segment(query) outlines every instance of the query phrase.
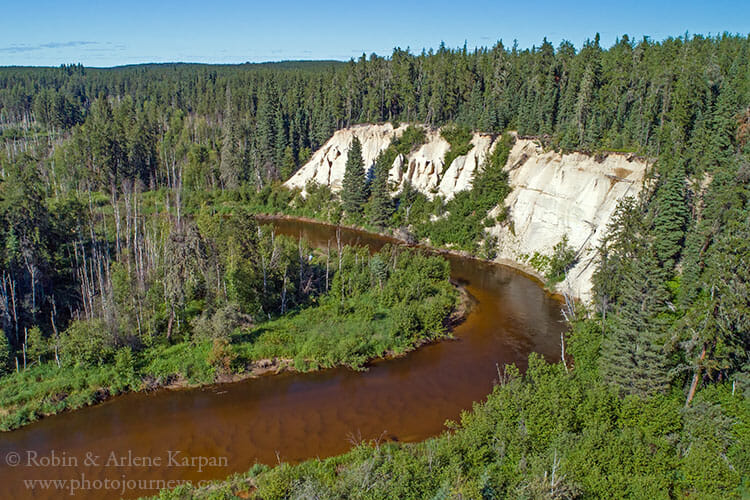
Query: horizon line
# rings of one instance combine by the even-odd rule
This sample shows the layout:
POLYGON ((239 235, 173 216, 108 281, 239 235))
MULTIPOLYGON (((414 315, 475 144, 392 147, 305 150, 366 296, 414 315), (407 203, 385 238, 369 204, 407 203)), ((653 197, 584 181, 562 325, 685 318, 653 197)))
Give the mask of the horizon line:
MULTIPOLYGON (((140 66, 177 65, 212 66, 225 66, 264 65, 290 63, 328 63, 345 64, 352 61, 357 61, 361 56, 370 57, 374 56, 389 59, 390 55, 381 55, 374 51, 368 53, 364 51, 357 57, 352 56, 347 59, 324 58, 320 59, 287 59, 256 61, 230 62, 165 61, 161 62, 151 61, 145 61, 107 66, 91 66, 85 65, 80 62, 65 62, 55 65, 38 65, 30 64, 0 65, 0 69, 57 69, 68 66, 81 66, 87 69, 103 70, 124 68, 140 66)), ((723 31, 719 33, 691 33, 687 30, 682 34, 676 36, 672 35, 656 40, 650 35, 643 35, 639 38, 631 37, 627 32, 617 36, 611 44, 602 48, 606 50, 618 44, 626 35, 632 44, 648 41, 659 44, 671 40, 688 40, 700 37, 707 39, 718 39, 725 36, 750 38, 750 30, 746 33, 723 31)), ((475 45, 470 51, 489 50, 501 43, 505 49, 517 47, 517 39, 513 39, 513 45, 506 46, 502 38, 498 38, 493 45, 475 45)), ((391 48, 391 53, 396 50, 403 50, 417 56, 437 50, 434 46, 429 48, 424 47, 418 52, 411 52, 411 47, 407 46, 404 50, 398 46, 391 48)), ((556 48, 566 42, 572 44, 577 53, 601 33, 596 32, 593 39, 588 37, 579 47, 566 38, 562 38, 556 48)), ((519 49, 525 51, 539 48, 545 42, 551 43, 545 35, 539 45, 535 43, 519 49)), ((464 45, 449 48, 451 50, 468 49, 465 39, 464 45)), ((438 48, 445 45, 444 41, 440 41, 438 48)))

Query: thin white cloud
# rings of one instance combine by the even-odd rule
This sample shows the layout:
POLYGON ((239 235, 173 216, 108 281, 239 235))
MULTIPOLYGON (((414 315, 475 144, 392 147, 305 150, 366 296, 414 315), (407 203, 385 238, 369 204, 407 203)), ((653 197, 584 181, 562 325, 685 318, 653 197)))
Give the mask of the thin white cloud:
POLYGON ((5 53, 22 53, 50 49, 70 48, 96 45, 100 45, 100 42, 86 41, 67 41, 63 42, 58 41, 54 42, 33 45, 29 44, 15 44, 5 47, 0 47, 0 52, 5 53))

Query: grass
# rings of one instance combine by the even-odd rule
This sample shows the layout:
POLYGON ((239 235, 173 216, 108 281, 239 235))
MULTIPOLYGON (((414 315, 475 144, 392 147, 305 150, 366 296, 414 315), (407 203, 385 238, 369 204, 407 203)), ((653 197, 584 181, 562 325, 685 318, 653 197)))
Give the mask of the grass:
POLYGON ((26 369, 0 377, 0 431, 15 429, 45 416, 94 404, 116 394, 173 385, 194 386, 253 375, 258 362, 262 360, 293 360, 293 370, 306 371, 342 366, 362 370, 370 359, 406 353, 424 343, 447 335, 446 320, 457 305, 458 294, 449 281, 449 266, 443 258, 407 251, 400 254, 390 273, 381 286, 371 286, 369 264, 362 261, 345 282, 351 289, 343 295, 337 292, 344 289, 334 277, 330 293, 319 297, 314 305, 252 327, 238 328, 227 338, 198 337, 174 344, 158 344, 135 353, 128 347, 121 348, 105 361, 58 366, 54 361, 34 363, 26 369))
POLYGON ((77 367, 58 367, 52 361, 41 365, 35 365, 26 370, 3 377, 0 381, 0 430, 6 431, 19 427, 36 420, 42 416, 49 415, 94 404, 111 395, 117 394, 129 388, 117 374, 114 365, 89 367, 84 370, 77 367))
POLYGON ((460 422, 448 422, 448 430, 438 437, 412 444, 375 441, 361 443, 345 454, 323 459, 312 459, 297 465, 282 463, 273 467, 255 464, 249 471, 198 488, 188 485, 160 492, 159 499, 214 499, 255 498, 267 500, 290 498, 360 499, 485 498, 721 498, 734 499, 747 498, 750 469, 750 407, 741 392, 735 394, 729 382, 701 390, 690 409, 684 409, 684 394, 680 391, 643 398, 634 396, 622 398, 598 379, 596 353, 588 364, 581 350, 590 350, 589 342, 598 343, 600 325, 592 322, 577 326, 588 332, 571 334, 571 347, 580 363, 571 371, 532 354, 527 372, 523 377, 514 366, 508 367, 486 401, 461 415, 460 422))
MULTIPOLYGON (((441 337, 445 333, 423 331, 415 337, 402 335, 395 312, 387 307, 372 308, 366 303, 370 298, 368 293, 365 297, 343 304, 330 300, 317 307, 309 308, 289 317, 284 317, 257 328, 250 334, 257 337, 251 342, 237 342, 232 344, 236 355, 244 362, 276 358, 293 359, 297 370, 307 371, 344 365, 361 370, 369 360, 386 356, 402 354, 416 347, 419 343, 441 337)), ((237 333, 235 339, 245 334, 237 333)))

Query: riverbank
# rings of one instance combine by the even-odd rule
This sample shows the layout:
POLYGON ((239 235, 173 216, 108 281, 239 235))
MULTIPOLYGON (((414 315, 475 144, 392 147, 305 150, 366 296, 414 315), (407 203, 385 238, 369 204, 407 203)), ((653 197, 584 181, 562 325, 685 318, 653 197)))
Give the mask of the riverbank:
POLYGON ((259 222, 264 220, 269 221, 279 220, 294 221, 325 226, 333 229, 340 228, 372 235, 387 239, 392 243, 425 250, 440 255, 458 257, 484 263, 500 265, 511 269, 534 282, 550 296, 559 301, 564 301, 564 296, 549 286, 549 282, 543 274, 533 267, 527 264, 509 259, 500 258, 490 259, 483 259, 467 251, 435 246, 431 245, 429 241, 420 241, 413 235, 398 236, 398 230, 392 230, 388 232, 379 231, 371 227, 340 223, 333 223, 326 220, 309 217, 275 213, 256 213, 255 217, 259 222))
MULTIPOLYGON (((487 397, 438 436, 418 443, 400 443, 383 439, 361 440, 349 452, 329 458, 315 458, 298 464, 248 465, 248 471, 198 487, 187 485, 160 492, 159 500, 234 498, 277 500, 289 498, 349 498, 356 491, 356 498, 441 498, 448 492, 463 498, 549 498, 553 489, 557 498, 747 498, 747 424, 750 413, 741 393, 735 395, 729 382, 700 394, 699 411, 684 411, 682 393, 636 398, 623 398, 596 377, 596 358, 567 371, 560 363, 548 364, 532 354, 528 371, 523 376, 511 366, 504 370, 503 377, 487 397), (714 414, 738 424, 717 429, 714 414)), ((598 325, 592 322, 571 338, 571 349, 582 354, 594 338, 598 325)))
MULTIPOLYGON (((38 364, 0 379, 0 428, 5 431, 16 429, 43 417, 96 404, 126 392, 154 391, 160 389, 186 389, 288 372, 311 372, 342 366, 361 371, 372 361, 402 356, 426 344, 450 337, 452 329, 468 315, 472 302, 469 294, 456 283, 450 283, 448 262, 407 250, 400 252, 391 276, 375 290, 363 283, 358 290, 348 290, 345 296, 321 296, 317 304, 250 328, 239 328, 227 337, 202 338, 170 345, 159 345, 136 353, 128 347, 118 350, 112 362, 94 366, 78 365, 59 367, 52 362, 38 364), (406 296, 403 281, 423 284, 424 292, 415 296, 406 296)), ((365 258, 358 266, 368 266, 365 258)))
MULTIPOLYGON (((274 366, 268 376, 233 384, 209 385, 197 390, 163 390, 126 394, 97 405, 42 420, 33 425, 5 434, 0 445, 0 455, 15 450, 35 449, 41 456, 52 449, 83 457, 87 451, 101 455, 130 450, 139 455, 165 454, 167 450, 182 450, 185 455, 226 456, 230 467, 196 473, 188 470, 163 467, 149 470, 135 467, 116 472, 138 480, 162 479, 193 480, 219 479, 245 471, 254 463, 273 465, 280 461, 297 463, 310 458, 345 454, 357 440, 383 439, 402 443, 423 441, 444 432, 446 420, 456 420, 476 402, 485 400, 498 376, 497 365, 515 364, 524 372, 529 352, 541 353, 548 360, 558 359, 560 332, 564 329, 559 304, 534 283, 515 271, 502 266, 449 257, 451 281, 467 291, 473 304, 465 320, 452 327, 449 333, 455 340, 436 340, 418 347, 408 355, 370 362, 365 372, 338 368, 302 373, 284 369, 276 376, 274 366)), ((337 231, 315 224, 290 224, 276 223, 276 238, 280 245, 286 237, 302 235, 317 251, 312 261, 325 259, 327 242, 331 239, 332 269, 338 266, 334 254, 337 231)), ((337 233, 342 245, 363 244, 374 250, 394 248, 391 240, 343 229, 337 233)), ((27 498, 22 479, 35 477, 33 470, 11 469, 0 465, 0 478, 18 498, 27 498)), ((80 469, 90 480, 112 478, 112 469, 92 467, 80 469)), ((397 288, 406 290, 416 281, 406 274, 397 288)), ((94 492, 77 492, 76 498, 102 498, 94 492)), ((155 491, 140 490, 124 496, 154 495, 155 491)), ((66 477, 62 469, 57 476, 66 477)))

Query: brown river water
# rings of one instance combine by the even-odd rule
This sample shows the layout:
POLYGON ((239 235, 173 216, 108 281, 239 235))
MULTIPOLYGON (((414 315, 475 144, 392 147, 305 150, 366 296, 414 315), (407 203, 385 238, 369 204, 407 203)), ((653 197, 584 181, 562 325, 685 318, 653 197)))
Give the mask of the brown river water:
MULTIPOLYGON (((130 498, 158 493, 157 488, 174 485, 151 480, 199 481, 222 478, 248 469, 255 463, 295 462, 314 457, 326 457, 347 451, 355 441, 375 439, 415 442, 440 434, 447 419, 457 419, 462 411, 485 398, 497 377, 497 366, 512 362, 525 369, 528 353, 537 352, 552 360, 560 356, 561 304, 530 278, 508 267, 447 254, 454 278, 478 301, 464 322, 454 329, 455 339, 424 346, 405 357, 373 363, 365 373, 339 368, 308 374, 289 373, 194 389, 127 394, 92 407, 49 417, 15 431, 0 434, 0 498, 130 498), (57 483, 42 483, 53 478, 57 483)), ((278 234, 301 235, 314 246, 336 245, 336 228, 322 224, 284 219, 272 221, 278 234)), ((392 239, 344 228, 340 231, 343 244, 361 244, 377 250, 392 239)))

